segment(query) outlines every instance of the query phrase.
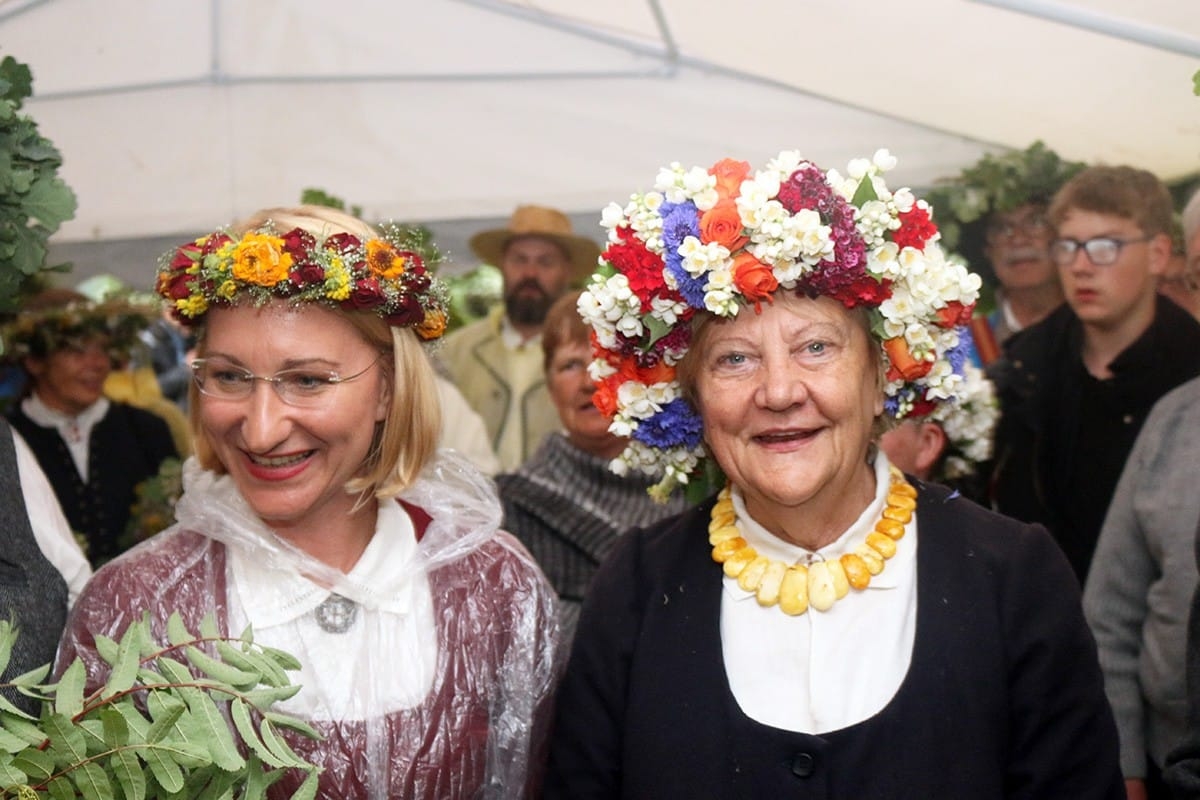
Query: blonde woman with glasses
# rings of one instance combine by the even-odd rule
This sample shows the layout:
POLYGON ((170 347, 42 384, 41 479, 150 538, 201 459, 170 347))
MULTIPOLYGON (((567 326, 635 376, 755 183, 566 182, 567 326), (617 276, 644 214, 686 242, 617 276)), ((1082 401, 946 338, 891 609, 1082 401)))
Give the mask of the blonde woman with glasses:
MULTIPOLYGON (((147 610, 160 637, 174 610, 192 630, 212 611, 224 633, 253 627, 256 641, 293 653, 301 663, 298 694, 280 703, 281 710, 306 719, 324 738, 289 742, 299 754, 323 768, 318 796, 345 798, 524 796, 537 780, 556 634, 554 593, 521 545, 497 528, 501 510, 490 482, 464 460, 436 451, 441 422, 434 375, 422 344, 439 338, 446 322, 445 290, 395 228, 379 233, 356 219, 323 207, 266 210, 238 225, 184 245, 163 259, 156 287, 199 338, 189 406, 197 456, 187 463, 176 525, 98 573, 76 606, 60 653, 60 667, 77 654, 85 658, 90 684, 102 684, 107 668, 95 649, 94 636, 116 637, 147 610)), ((300 773, 272 786, 270 797, 291 796, 300 773)))

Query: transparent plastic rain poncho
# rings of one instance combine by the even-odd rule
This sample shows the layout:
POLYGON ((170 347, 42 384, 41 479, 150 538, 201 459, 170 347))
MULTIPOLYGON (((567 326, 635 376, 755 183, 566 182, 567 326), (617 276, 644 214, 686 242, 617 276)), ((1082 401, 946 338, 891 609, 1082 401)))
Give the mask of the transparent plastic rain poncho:
MULTIPOLYGON (((381 500, 376 535, 360 563, 373 561, 376 569, 343 574, 313 559, 275 536, 250 509, 228 477, 201 470, 193 458, 184 468, 184 494, 176 508, 177 524, 101 569, 75 605, 58 655, 60 671, 78 654, 85 660, 90 686, 102 685, 108 669, 93 647, 95 633, 115 638, 149 610, 156 638, 166 643, 166 620, 176 610, 192 632, 207 613, 215 612, 223 634, 240 634, 250 621, 257 642, 291 652, 305 667, 291 677, 304 688, 279 709, 305 719, 325 737, 319 743, 294 735, 288 741, 300 755, 323 768, 319 796, 330 798, 503 798, 528 796, 540 780, 556 665, 555 595, 527 553, 509 535, 497 531, 501 513, 491 482, 460 457, 444 451, 398 502, 381 500), (354 602, 354 621, 344 633, 317 626, 315 605, 332 591, 354 602), (414 545, 410 518, 421 540, 414 545)), ((288 797, 304 776, 297 771, 271 789, 272 797, 288 797)))

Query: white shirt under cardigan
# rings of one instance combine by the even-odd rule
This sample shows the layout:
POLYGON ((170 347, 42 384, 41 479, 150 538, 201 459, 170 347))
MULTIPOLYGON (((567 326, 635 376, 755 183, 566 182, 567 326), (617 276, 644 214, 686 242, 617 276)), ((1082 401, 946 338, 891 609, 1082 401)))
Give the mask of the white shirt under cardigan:
POLYGON ((17 431, 11 430, 22 494, 35 540, 41 552, 63 577, 68 587, 68 604, 72 605, 92 574, 91 566, 71 530, 52 487, 30 447, 17 431))
MULTIPOLYGON (((813 734, 828 733, 871 718, 888 704, 903 682, 911 661, 916 625, 916 568, 917 522, 914 514, 893 556, 865 590, 853 590, 825 613, 811 609, 799 616, 786 615, 776 606, 764 608, 732 578, 724 577, 720 621, 723 655, 730 688, 743 713, 756 721, 780 729, 813 734)), ((889 485, 889 463, 881 451, 875 460, 876 490, 874 500, 843 535, 816 553, 830 561, 854 549, 873 529, 884 508, 889 485)), ((748 517, 742 494, 734 488, 733 503, 741 536, 762 555, 789 563, 806 563, 811 551, 781 540, 748 517)))

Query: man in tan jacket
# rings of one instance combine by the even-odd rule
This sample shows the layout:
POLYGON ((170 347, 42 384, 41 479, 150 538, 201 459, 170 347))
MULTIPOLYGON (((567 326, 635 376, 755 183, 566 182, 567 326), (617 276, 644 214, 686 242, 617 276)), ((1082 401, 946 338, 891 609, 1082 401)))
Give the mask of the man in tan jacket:
POLYGON ((482 416, 503 471, 516 468, 537 446, 545 435, 559 428, 559 418, 545 387, 540 340, 542 324, 547 310, 567 289, 584 281, 596 267, 600 249, 594 240, 574 234, 569 217, 556 209, 528 205, 517 207, 506 227, 483 231, 470 238, 471 249, 482 260, 502 270, 504 302, 484 318, 449 335, 439 354, 442 362, 467 401, 482 416))

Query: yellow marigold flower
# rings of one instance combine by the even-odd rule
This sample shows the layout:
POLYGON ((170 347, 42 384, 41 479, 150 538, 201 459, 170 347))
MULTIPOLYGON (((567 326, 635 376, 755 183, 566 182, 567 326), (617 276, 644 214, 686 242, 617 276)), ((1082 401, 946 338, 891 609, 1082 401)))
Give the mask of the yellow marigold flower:
POLYGON ((431 310, 426 313, 423 320, 415 329, 416 332, 420 339, 429 340, 436 339, 444 333, 447 326, 447 318, 445 313, 440 310, 431 310))
POLYGON ((236 281, 230 279, 224 281, 217 289, 216 294, 223 299, 232 300, 236 295, 238 288, 236 281))
POLYGON ((390 243, 379 239, 368 240, 366 245, 367 253, 367 261, 371 272, 379 277, 387 279, 394 279, 399 277, 404 273, 407 263, 406 258, 400 255, 390 243))
POLYGON ((247 233, 237 245, 233 255, 233 276, 243 281, 263 286, 273 286, 287 279, 289 269, 292 263, 292 256, 282 250, 283 242, 282 238, 260 233, 247 233))

